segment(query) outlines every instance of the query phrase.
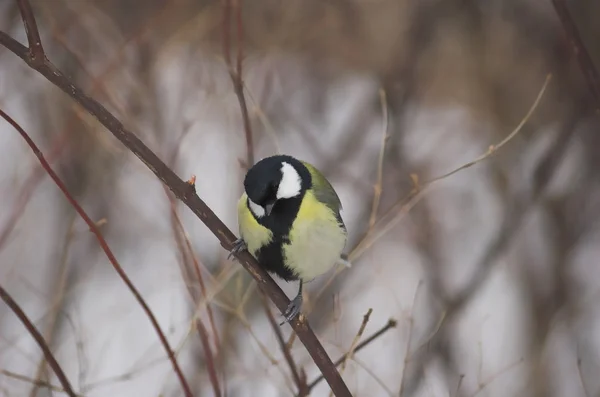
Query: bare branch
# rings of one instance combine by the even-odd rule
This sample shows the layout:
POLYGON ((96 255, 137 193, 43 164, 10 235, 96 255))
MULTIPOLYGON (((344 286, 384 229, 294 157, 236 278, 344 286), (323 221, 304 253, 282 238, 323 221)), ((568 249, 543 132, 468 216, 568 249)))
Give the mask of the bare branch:
MULTIPOLYGON (((65 391, 69 396, 74 397, 77 395, 72 388, 68 379, 57 361, 43 337, 21 308, 4 288, 0 285, 0 297, 10 308, 24 325, 40 347, 46 359, 56 375, 65 391)), ((0 113, 4 116, 4 112, 0 109, 0 113)))
MULTIPOLYGON (((0 31, 0 43, 23 60, 32 68, 41 74, 71 97, 89 113, 93 116, 146 165, 175 195, 179 199, 187 205, 190 209, 211 231, 219 240, 222 246, 228 250, 232 249, 235 236, 204 202, 199 197, 192 186, 181 179, 153 152, 135 135, 124 127, 122 123, 96 101, 89 97, 46 58, 41 66, 30 61, 27 48, 4 32, 0 31)), ((304 316, 297 316, 290 324, 322 373, 336 396, 351 396, 350 392, 322 345, 306 321, 304 316)), ((283 314, 290 301, 282 290, 248 252, 244 251, 236 255, 241 264, 252 276, 262 290, 266 292, 269 297, 283 314)))
MULTIPOLYGON (((358 344, 354 350, 354 354, 361 350, 368 345, 391 329, 396 327, 397 323, 396 319, 389 319, 385 326, 380 329, 366 339, 362 342, 358 344)), ((324 379, 322 375, 318 377, 308 385, 308 391, 312 390, 316 385, 324 379)), ((341 365, 348 357, 349 353, 346 353, 339 358, 339 359, 335 361, 335 366, 341 365)))
POLYGON ((22 127, 0 108, 0 115, 17 130, 32 150, 42 165, 42 166, 85 222, 97 239, 101 247, 111 263, 121 278, 125 283, 148 316, 160 339, 171 361, 175 371, 180 380, 183 389, 187 397, 193 397, 191 390, 177 362, 175 355, 168 342, 153 313, 139 292, 133 284, 119 263, 107 244, 95 222, 89 217, 78 203, 69 192, 63 181, 58 177, 44 157, 42 153, 22 127))

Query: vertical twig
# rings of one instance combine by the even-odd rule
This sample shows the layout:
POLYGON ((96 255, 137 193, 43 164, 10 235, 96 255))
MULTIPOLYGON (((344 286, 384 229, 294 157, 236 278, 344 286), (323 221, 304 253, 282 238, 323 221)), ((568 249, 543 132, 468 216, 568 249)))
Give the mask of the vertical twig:
POLYGON ((382 190, 383 169, 383 165, 385 153, 385 149, 388 136, 388 129, 389 123, 387 99, 385 90, 382 87, 379 91, 380 100, 382 109, 383 120, 382 139, 377 168, 377 180, 374 186, 374 195, 370 218, 369 219, 369 228, 373 227, 377 218, 377 214, 381 198, 382 190))
POLYGON ((199 318, 196 321, 196 327, 200 336, 201 341, 205 354, 207 362, 207 368, 210 380, 216 397, 221 397, 221 390, 219 384, 218 376, 216 372, 216 366, 214 365, 214 361, 212 352, 209 341, 208 333, 204 325, 199 318))
POLYGON ((45 59, 45 55, 40 36, 34 14, 28 0, 17 0, 17 2, 24 25, 29 45, 29 53, 30 61, 34 64, 41 65, 45 59))
POLYGON ((43 337, 20 307, 6 290, 0 285, 0 297, 15 314, 23 324, 42 350, 44 355, 50 366, 53 370, 65 391, 69 396, 74 397, 77 395, 72 388, 68 379, 57 361, 43 337))
POLYGON ((306 384, 306 380, 301 377, 298 371, 297 366, 285 341, 280 327, 274 317, 269 307, 265 294, 261 290, 260 294, 266 314, 270 324, 274 331, 279 345, 288 364, 293 378, 298 388, 298 396, 307 396, 309 391, 306 384))
MULTIPOLYGON (((69 226, 65 235, 65 240, 61 254, 60 267, 57 290, 56 294, 51 305, 57 308, 53 311, 44 336, 50 345, 57 328, 58 313, 60 309, 57 307, 63 304, 66 293, 68 268, 68 256, 73 238, 73 232, 75 221, 77 216, 75 212, 71 212, 69 226)), ((36 382, 33 383, 34 386, 29 394, 30 397, 36 397, 44 376, 48 377, 46 365, 47 361, 42 358, 39 363, 36 375, 36 382)))
POLYGON ((246 157, 245 164, 248 169, 254 164, 253 137, 253 133, 246 101, 244 93, 243 70, 242 66, 243 62, 243 45, 244 37, 243 35, 242 0, 233 0, 233 8, 235 9, 236 23, 236 32, 237 46, 236 63, 234 67, 231 57, 231 34, 230 30, 231 26, 231 0, 225 0, 223 22, 223 47, 224 57, 232 82, 234 90, 239 102, 246 141, 246 157))
MULTIPOLYGON (((171 205, 171 211, 173 219, 173 226, 177 226, 180 234, 191 257, 196 275, 203 298, 207 300, 207 291, 200 267, 200 263, 188 237, 183 224, 178 213, 175 202, 175 198, 171 195, 166 186, 164 188, 171 205)), ((206 303, 209 320, 214 337, 215 348, 219 349, 220 343, 218 333, 211 304, 207 301, 206 303)))

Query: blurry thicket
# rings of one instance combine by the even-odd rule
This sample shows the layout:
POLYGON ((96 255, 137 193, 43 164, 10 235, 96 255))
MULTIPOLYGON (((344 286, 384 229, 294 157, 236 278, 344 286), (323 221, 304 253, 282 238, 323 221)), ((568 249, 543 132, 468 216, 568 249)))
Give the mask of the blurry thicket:
MULTIPOLYGON (((363 335, 369 335, 394 317, 399 325, 356 355, 343 374, 355 396, 592 396, 600 393, 600 314, 598 310, 599 196, 600 122, 587 86, 550 1, 402 1, 240 0, 243 4, 243 66, 257 159, 281 151, 312 162, 330 178, 342 200, 352 249, 368 231, 383 135, 386 128, 379 217, 414 189, 413 173, 422 184, 479 156, 510 133, 530 109, 549 72, 554 77, 539 107, 520 133, 492 157, 442 181, 408 213, 393 211, 397 223, 329 284, 327 275, 307 285, 309 321, 334 359, 347 351, 369 307, 374 311, 363 335)), ((235 206, 242 189, 246 148, 240 109, 223 58, 223 2, 182 0, 32 0, 49 59, 121 120, 184 179, 196 174, 197 192, 226 224, 237 232, 235 206)), ((0 136, 0 278, 49 340, 75 387, 87 396, 180 395, 180 388, 152 327, 83 224, 44 173, 18 135, 4 122, 0 136)), ((15 117, 33 137, 86 210, 97 221, 124 268, 156 313, 199 396, 212 395, 204 354, 190 319, 196 314, 208 326, 207 309, 166 191, 154 175, 90 116, 6 49, 0 48, 0 106, 15 117)), ((238 264, 229 262, 216 239, 190 211, 176 202, 177 211, 202 271, 218 331, 216 340, 209 327, 221 383, 228 396, 290 396, 294 387, 252 280, 238 264)), ((17 379, 5 371, 56 382, 35 344, 8 309, 0 305, 0 390, 3 395, 50 395, 47 389, 17 379)), ((594 60, 600 65, 599 2, 572 0, 569 5, 594 60)), ((0 1, 0 29, 27 42, 15 1, 0 1)), ((291 350, 311 381, 319 373, 297 340, 291 350)), ((328 395, 328 387, 322 381, 312 395, 328 395)), ((234 24, 231 48, 234 60, 237 48, 234 24)), ((290 297, 297 286, 281 284, 290 297)))

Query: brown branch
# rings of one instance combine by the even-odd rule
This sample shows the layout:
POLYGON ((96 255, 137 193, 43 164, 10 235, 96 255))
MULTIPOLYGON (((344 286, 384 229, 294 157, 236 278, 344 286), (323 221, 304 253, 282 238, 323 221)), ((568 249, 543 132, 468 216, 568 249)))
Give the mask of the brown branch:
POLYGON ((160 339, 166 351, 176 373, 180 381, 186 396, 192 397, 192 392, 178 364, 173 351, 168 342, 153 313, 139 292, 133 284, 115 257, 102 235, 97 225, 90 218, 70 193, 62 180, 58 177, 44 157, 42 153, 22 127, 0 108, 0 115, 17 130, 35 154, 44 169, 59 188, 73 207, 86 223, 96 238, 111 263, 121 278, 125 283, 148 316, 160 339))
POLYGON ((555 11, 560 20, 572 50, 576 56, 580 66, 581 70, 596 101, 596 110, 600 112, 600 75, 584 44, 576 25, 572 17, 565 0, 552 0, 555 11))
MULTIPOLYGON (((78 396, 77 395, 72 388, 68 379, 50 349, 43 337, 21 308, 4 288, 0 285, 0 297, 15 314, 27 329, 28 331, 35 340, 41 349, 46 359, 56 375, 59 381, 64 389, 65 393, 72 397, 78 396)), ((0 111, 3 115, 2 109, 0 111)))
POLYGON ((44 61, 46 57, 43 48, 40 36, 34 14, 28 0, 17 0, 17 2, 23 21, 29 45, 29 55, 30 61, 34 64, 41 65, 44 61))
MULTIPOLYGON (((90 98, 47 59, 40 66, 29 60, 27 48, 22 45, 4 32, 0 31, 0 43, 23 60, 32 68, 41 74, 71 97, 92 115, 147 166, 176 196, 190 208, 219 240, 222 246, 228 250, 232 249, 235 236, 204 202, 199 198, 192 186, 181 179, 161 160, 135 135, 124 127, 122 123, 96 101, 90 98)), ((351 396, 350 392, 319 340, 305 320, 304 316, 297 316, 290 324, 322 373, 336 396, 351 396)), ((269 297, 283 314, 290 301, 282 290, 248 252, 244 251, 236 255, 241 264, 252 276, 262 290, 266 292, 269 297)))
MULTIPOLYGON (((359 351, 368 345, 391 329, 396 327, 397 323, 396 319, 389 319, 387 324, 379 330, 357 345, 353 351, 353 355, 359 351)), ((308 385, 308 390, 309 392, 319 383, 325 378, 321 375, 318 377, 308 385)), ((338 359, 334 364, 336 367, 342 364, 349 356, 350 352, 347 352, 338 359)))
POLYGON ((206 328, 200 319, 196 319, 196 327, 200 336, 201 342, 204 350, 207 363, 207 368, 210 380, 216 397, 222 396, 213 356, 209 341, 208 333, 206 328))

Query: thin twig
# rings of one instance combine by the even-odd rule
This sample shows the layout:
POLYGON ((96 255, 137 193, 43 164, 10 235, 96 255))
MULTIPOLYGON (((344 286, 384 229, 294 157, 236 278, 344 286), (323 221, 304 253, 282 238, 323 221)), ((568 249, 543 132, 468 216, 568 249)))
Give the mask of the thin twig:
MULTIPOLYGON (((57 323, 59 311, 60 311, 59 306, 63 304, 66 293, 68 268, 68 255, 73 239, 73 233, 75 221, 77 216, 75 212, 71 212, 70 216, 69 227, 66 233, 61 255, 60 268, 56 295, 51 306, 55 308, 52 312, 44 337, 47 340, 51 343, 57 328, 57 323)), ((29 394, 30 397, 36 397, 39 388, 44 386, 39 383, 43 381, 42 377, 47 376, 46 360, 42 358, 38 366, 36 377, 39 382, 33 383, 34 386, 29 394)))
POLYGON ((370 228, 366 234, 358 243, 349 255, 349 260, 353 262, 378 240, 390 230, 430 191, 434 184, 455 174, 465 169, 473 166, 485 160, 493 155, 501 148, 514 138, 522 129, 537 108, 553 75, 548 74, 544 83, 534 102, 525 116, 511 133, 496 145, 491 145, 485 153, 473 160, 440 176, 434 178, 422 185, 416 186, 409 196, 407 200, 401 200, 392 206, 380 219, 373 228, 370 228), (386 219, 389 215, 395 213, 395 216, 386 223, 386 219), (384 223, 379 228, 377 224, 384 223))
MULTIPOLYGON (((195 271, 202 295, 205 300, 207 299, 207 289, 200 268, 200 264, 196 254, 191 244, 191 242, 186 232, 183 224, 178 214, 174 199, 165 186, 165 190, 171 203, 171 210, 175 225, 179 228, 180 233, 183 238, 186 247, 191 256, 195 271)), ((210 324, 214 337, 215 348, 219 350, 220 343, 211 303, 207 301, 206 306, 210 324)))
POLYGON ((488 149, 488 151, 477 158, 447 173, 437 177, 429 181, 428 184, 444 179, 476 164, 491 156, 509 142, 520 132, 527 121, 528 121, 539 104, 552 77, 552 75, 548 74, 545 81, 534 102, 525 116, 513 131, 500 142, 495 145, 491 145, 488 149))
MULTIPOLYGON (((199 264, 185 231, 176 211, 175 200, 165 187, 165 191, 171 204, 172 223, 174 238, 182 256, 183 266, 185 270, 189 270, 188 257, 186 254, 186 247, 193 259, 195 269, 199 284, 200 284, 203 297, 205 300, 211 326, 214 334, 215 344, 215 350, 219 349, 219 342, 217 332, 212 315, 212 307, 207 298, 206 288, 200 271, 199 264), (185 246, 183 240, 187 243, 185 246)), ((215 355, 211 349, 207 330, 200 318, 196 317, 195 326, 199 336, 203 347, 209 377, 215 396, 221 397, 221 390, 215 364, 215 355)), ((195 304, 198 304, 199 298, 194 292, 192 288, 186 288, 195 304)))
POLYGON ((352 358, 355 351, 357 345, 360 339, 369 320, 373 310, 371 307, 363 317, 363 320, 356 335, 355 336, 351 344, 350 348, 348 352, 345 356, 341 366, 341 373, 343 373, 346 367, 347 361, 352 358))
MULTIPOLYGON (((394 319, 389 319, 385 326, 380 329, 367 338, 362 342, 358 344, 354 350, 354 354, 358 352, 391 329, 397 327, 397 321, 394 319)), ((308 390, 310 391, 319 383, 324 379, 322 375, 320 375, 308 385, 308 390)), ((348 357, 348 353, 346 353, 339 358, 339 359, 335 361, 335 365, 338 366, 342 364, 346 359, 348 357)))
POLYGON ((220 397, 222 395, 217 374, 213 356, 209 341, 208 333, 205 326, 200 319, 196 319, 196 327, 200 336, 201 341, 204 350, 207 363, 208 374, 216 397, 220 397))
POLYGON ((410 354, 410 349, 412 340, 414 324, 414 312, 416 304, 417 297, 419 292, 422 285, 422 281, 420 281, 415 289, 415 293, 413 299, 412 311, 409 318, 409 328, 408 332, 406 348, 401 375, 399 393, 398 392, 399 397, 402 397, 404 389, 405 383, 405 375, 407 366, 408 366, 410 354))
MULTIPOLYGON (((340 374, 344 375, 343 374, 346 368, 347 363, 349 359, 351 359, 354 354, 357 345, 364 331, 372 313, 373 309, 369 308, 366 314, 363 316, 363 320, 356 335, 355 336, 351 344, 349 349, 342 362, 340 370, 340 374)), ((332 391, 329 396, 332 397, 332 391)))
POLYGON ((294 380, 298 389, 298 396, 308 396, 308 389, 306 384, 306 380, 301 377, 298 371, 297 366, 294 360, 283 336, 281 329, 269 307, 265 295, 261 292, 260 294, 267 317, 270 324, 275 333, 278 343, 287 362, 294 380))
POLYGON ((15 314, 23 324, 31 335, 35 340, 41 349, 46 359, 56 375, 64 390, 69 396, 75 397, 77 395, 72 388, 68 379, 50 349, 43 337, 21 308, 4 288, 0 285, 0 297, 15 314))
POLYGON ((28 0, 17 0, 17 2, 24 25, 29 45, 29 53, 30 61, 35 64, 41 65, 45 59, 45 55, 40 36, 34 14, 31 6, 28 0))
POLYGON ((596 111, 600 113, 600 75, 584 44, 576 25, 572 17, 565 0, 552 0, 555 11, 560 20, 572 50, 576 56, 583 74, 587 82, 591 92, 596 101, 596 111))
POLYGON ((493 375, 485 381, 480 383, 478 387, 473 393, 470 397, 475 397, 487 387, 494 381, 502 375, 525 361, 522 357, 520 359, 508 365, 497 373, 493 375))
POLYGON ((146 313, 158 335, 172 363, 174 369, 180 381, 186 396, 192 397, 193 395, 189 386, 178 364, 175 356, 164 334, 153 313, 138 290, 133 284, 121 266, 112 252, 94 221, 90 218, 70 193, 64 183, 52 169, 37 146, 20 125, 0 108, 0 115, 10 124, 16 129, 32 150, 48 174, 88 226, 95 236, 104 252, 116 271, 135 297, 138 302, 146 313))
POLYGON ((377 180, 374 186, 374 195, 370 218, 369 219, 369 228, 373 227, 375 223, 379 206, 381 200, 383 172, 383 166, 386 144, 388 137, 389 118, 388 113, 387 97, 385 91, 382 87, 379 91, 383 117, 382 140, 378 159, 377 176, 377 180))
MULTIPOLYGON (((45 60, 42 65, 37 65, 29 61, 27 48, 4 32, 0 31, 0 43, 72 98, 105 127, 124 145, 144 163, 175 195, 179 199, 204 223, 219 240, 222 246, 227 250, 231 250, 236 237, 216 215, 198 196, 192 187, 180 178, 137 137, 99 103, 88 96, 49 61, 45 60)), ((302 315, 295 318, 290 324, 334 392, 339 397, 352 395, 320 342, 302 315)), ((235 256, 256 281, 258 286, 264 291, 275 304, 282 314, 285 311, 290 301, 282 290, 248 252, 244 251, 235 256)))
MULTIPOLYGON (((8 377, 32 384, 38 387, 42 388, 46 388, 53 391, 60 392, 68 394, 66 390, 63 388, 40 379, 36 379, 4 369, 0 369, 0 374, 4 375, 8 377)), ((80 397, 84 396, 81 394, 75 394, 75 396, 80 397)))
POLYGON ((233 0, 233 8, 235 9, 236 23, 236 27, 237 51, 235 68, 232 62, 230 53, 231 49, 231 36, 230 32, 231 22, 231 0, 225 0, 225 4, 223 26, 223 45, 224 57, 232 82, 234 90, 239 102, 246 141, 246 157, 245 164, 248 169, 254 164, 253 133, 246 101, 244 93, 243 70, 242 66, 243 62, 243 44, 244 38, 243 34, 242 1, 244 0, 233 0))

